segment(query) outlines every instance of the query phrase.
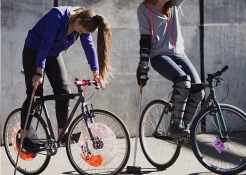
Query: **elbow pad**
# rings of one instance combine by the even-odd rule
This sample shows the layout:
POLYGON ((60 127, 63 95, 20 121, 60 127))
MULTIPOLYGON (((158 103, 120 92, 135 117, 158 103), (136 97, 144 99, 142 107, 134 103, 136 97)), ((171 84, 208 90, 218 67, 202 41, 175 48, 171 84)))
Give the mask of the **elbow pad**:
POLYGON ((148 61, 149 59, 150 54, 151 42, 151 35, 141 35, 140 40, 140 57, 142 61, 148 61), (145 60, 142 60, 143 59, 145 60))

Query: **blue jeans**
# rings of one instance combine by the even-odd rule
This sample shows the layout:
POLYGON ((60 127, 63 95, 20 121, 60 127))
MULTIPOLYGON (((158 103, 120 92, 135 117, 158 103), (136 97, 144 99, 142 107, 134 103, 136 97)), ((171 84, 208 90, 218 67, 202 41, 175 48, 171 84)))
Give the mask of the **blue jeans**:
POLYGON ((191 83, 201 83, 200 77, 199 76, 195 68, 188 58, 185 54, 181 55, 174 55, 170 56, 166 55, 159 55, 154 57, 150 59, 151 64, 154 70, 155 70, 161 75, 165 78, 171 81, 173 81, 173 78, 179 76, 189 75, 191 78, 191 83))
MULTIPOLYGON (((155 70, 161 75, 167 79, 173 82, 173 81, 175 77, 189 75, 191 79, 191 83, 201 83, 201 81, 199 76, 195 68, 188 58, 185 54, 181 54, 183 55, 174 55, 170 56, 166 55, 161 55, 151 58, 151 64, 154 70, 155 70)), ((174 117, 174 121, 180 121, 180 119, 183 119, 186 126, 188 126, 190 123, 196 112, 199 105, 205 94, 204 95, 204 90, 200 91, 191 93, 190 92, 188 96, 183 96, 182 99, 179 95, 179 100, 183 101, 183 102, 187 101, 187 104, 178 102, 177 105, 174 100, 173 106, 175 107, 173 113, 174 111, 175 116, 174 117), (185 112, 179 112, 184 110, 185 108, 185 112)), ((184 89, 180 89, 181 92, 185 91, 184 89)), ((183 93, 178 93, 181 94, 183 93)))

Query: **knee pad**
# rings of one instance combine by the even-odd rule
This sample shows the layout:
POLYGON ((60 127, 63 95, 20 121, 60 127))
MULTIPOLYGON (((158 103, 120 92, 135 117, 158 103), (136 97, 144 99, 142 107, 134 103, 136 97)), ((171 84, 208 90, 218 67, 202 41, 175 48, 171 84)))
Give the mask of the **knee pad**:
POLYGON ((204 97, 205 93, 204 90, 200 90, 202 91, 190 93, 188 99, 186 110, 186 112, 193 114, 195 113, 199 105, 204 97))
POLYGON ((185 124, 189 124, 193 118, 198 108, 198 107, 205 95, 205 93, 203 89, 198 91, 197 90, 195 91, 191 91, 189 95, 188 100, 185 111, 185 121, 184 119, 185 124))
POLYGON ((195 102, 193 103, 199 104, 202 100, 204 98, 205 94, 204 90, 200 90, 202 91, 194 92, 190 93, 190 95, 189 99, 193 101, 195 102))
POLYGON ((184 75, 186 76, 179 76, 174 78, 173 80, 175 87, 178 87, 186 89, 190 89, 191 85, 191 79, 189 75, 184 75))
POLYGON ((196 104, 199 104, 201 102, 205 95, 204 86, 201 82, 200 84, 191 84, 190 93, 189 100, 196 104))
POLYGON ((191 85, 190 92, 193 93, 202 91, 205 87, 203 83, 191 83, 191 85))
POLYGON ((188 100, 189 91, 191 84, 190 76, 186 75, 187 76, 180 76, 175 78, 174 81, 174 89, 172 97, 173 106, 172 107, 172 113, 174 120, 174 122, 178 122, 179 120, 183 118, 184 111, 186 106, 187 98, 188 100))
POLYGON ((187 76, 180 76, 174 79, 174 88, 173 97, 174 101, 178 102, 185 103, 188 97, 190 86, 191 88, 190 76, 186 75, 187 76))

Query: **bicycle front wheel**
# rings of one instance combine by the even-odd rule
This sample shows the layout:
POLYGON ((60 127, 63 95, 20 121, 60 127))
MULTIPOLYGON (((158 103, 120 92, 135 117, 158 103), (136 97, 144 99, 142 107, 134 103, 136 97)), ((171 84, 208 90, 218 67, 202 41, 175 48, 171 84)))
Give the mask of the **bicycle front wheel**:
POLYGON ((220 133, 215 121, 214 115, 217 111, 211 105, 199 113, 197 117, 194 120, 191 129, 191 142, 194 154, 200 163, 209 170, 215 173, 220 174, 237 174, 245 170, 246 170, 246 116, 244 112, 237 108, 231 105, 225 104, 220 104, 224 120, 226 126, 228 131, 223 138, 219 137, 219 133, 220 133))
MULTIPOLYGON (((21 127, 20 128, 21 114, 21 108, 14 110, 7 118, 4 126, 3 137, 4 146, 7 156, 14 167, 16 166, 16 162, 19 149, 19 143, 17 143, 17 139, 20 139, 21 127)), ((39 174, 44 171, 48 164, 50 160, 50 156, 45 152, 47 151, 43 151, 36 153, 30 153, 23 151, 21 151, 19 157, 18 163, 17 170, 23 174, 30 175, 34 175, 39 174)), ((48 132, 45 124, 43 120, 38 116, 34 115, 32 118, 30 126, 30 132, 29 137, 36 141, 41 140, 47 140, 48 136, 48 132)))
POLYGON ((98 109, 94 109, 90 111, 92 115, 93 124, 91 121, 88 121, 91 132, 94 140, 94 145, 87 128, 86 123, 82 114, 77 117, 73 122, 69 128, 66 149, 68 157, 70 162, 77 172, 81 174, 98 174, 103 175, 107 174, 113 175, 117 174, 122 171, 126 164, 129 158, 130 150, 130 137, 127 129, 123 122, 115 115, 108 111, 98 109))
POLYGON ((140 142, 142 150, 145 156, 150 163, 157 168, 164 169, 169 167, 174 164, 178 157, 180 153, 181 146, 176 139, 170 138, 168 129, 171 119, 171 115, 168 111, 169 103, 162 100, 154 100, 147 105, 142 114, 140 121, 139 131, 140 133, 140 142), (159 122, 159 127, 158 125, 159 122))

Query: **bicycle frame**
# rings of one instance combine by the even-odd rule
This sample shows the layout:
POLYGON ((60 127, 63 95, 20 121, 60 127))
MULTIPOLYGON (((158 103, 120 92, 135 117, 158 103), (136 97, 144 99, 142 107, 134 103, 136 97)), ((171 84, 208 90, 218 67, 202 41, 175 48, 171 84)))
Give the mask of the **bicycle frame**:
MULTIPOLYGON (((210 105, 212 105, 215 112, 214 115, 214 119, 219 132, 219 137, 223 139, 228 132, 224 119, 220 105, 217 99, 215 90, 214 88, 216 87, 213 80, 214 79, 219 76, 223 74, 221 73, 225 71, 229 68, 226 65, 222 70, 217 72, 213 74, 208 74, 208 76, 206 80, 208 82, 207 84, 203 84, 203 89, 208 88, 210 92, 206 99, 204 101, 201 107, 200 111, 201 111, 210 105)), ((164 109, 158 122, 155 131, 156 134, 157 132, 157 131, 164 115, 171 111, 171 103, 172 97, 171 99, 167 104, 164 109)), ((202 126, 201 130, 205 132, 206 125, 206 121, 202 121, 202 126)), ((170 125, 172 121, 171 119, 169 125, 170 125)))
MULTIPOLYGON (((210 92, 204 103, 201 107, 201 111, 208 106, 212 101, 212 105, 215 112, 216 111, 214 114, 214 118, 216 123, 216 125, 218 129, 220 138, 224 138, 223 133, 227 134, 228 131, 223 117, 222 111, 216 96, 215 87, 213 79, 214 79, 212 75, 210 74, 209 74, 207 79, 208 84, 205 84, 205 88, 208 87, 210 91, 210 92)), ((202 121, 202 126, 201 126, 202 131, 205 131, 206 125, 206 121, 202 121)))
MULTIPOLYGON (((81 86, 77 86, 78 90, 78 93, 72 94, 65 94, 57 96, 58 95, 48 95, 41 98, 38 98, 37 101, 39 107, 35 111, 35 112, 39 112, 41 117, 41 112, 44 111, 44 114, 48 128, 51 138, 52 139, 55 141, 56 140, 56 143, 58 148, 60 147, 60 143, 65 134, 66 130, 68 129, 69 125, 71 122, 80 104, 81 104, 82 115, 83 115, 90 137, 90 138, 94 144, 94 138, 90 128, 88 124, 88 119, 90 119, 90 122, 93 123, 92 116, 93 118, 93 114, 90 114, 90 109, 86 102, 85 103, 85 99, 83 95, 83 88, 82 90, 81 86), (57 140, 55 138, 54 132, 52 127, 50 119, 47 108, 45 102, 45 101, 52 100, 73 99, 77 97, 79 97, 72 110, 60 135, 59 135, 57 140)), ((38 126, 38 122, 37 124, 36 128, 38 126)))

